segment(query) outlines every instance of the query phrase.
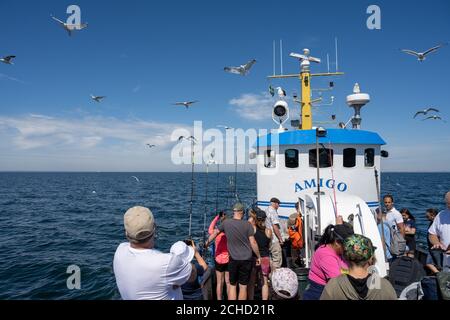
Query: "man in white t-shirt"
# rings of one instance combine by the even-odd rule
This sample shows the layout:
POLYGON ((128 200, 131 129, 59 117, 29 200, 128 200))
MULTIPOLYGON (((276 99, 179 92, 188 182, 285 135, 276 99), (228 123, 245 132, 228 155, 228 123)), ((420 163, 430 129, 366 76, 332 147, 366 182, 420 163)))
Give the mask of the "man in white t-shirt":
POLYGON ((439 213, 435 218, 433 222, 428 231, 429 235, 429 239, 432 245, 432 249, 440 249, 444 251, 448 256, 450 253, 450 191, 446 193, 445 198, 447 208, 439 213))
POLYGON ((400 212, 395 209, 394 204, 394 200, 392 195, 385 195, 383 199, 386 210, 386 219, 391 228, 394 227, 398 230, 399 230, 403 237, 404 239, 405 235, 405 232, 404 221, 402 216, 400 212))
POLYGON ((284 242, 283 230, 282 230, 278 215, 278 209, 280 205, 280 200, 274 197, 270 200, 271 204, 266 210, 266 224, 267 228, 271 229, 273 233, 271 247, 270 246, 271 260, 271 269, 274 270, 281 267, 283 263, 283 256, 281 247, 284 242))
POLYGON ((189 257, 192 259, 193 253, 193 247, 188 247, 192 254, 186 254, 186 259, 181 255, 177 255, 169 253, 163 253, 155 249, 154 250, 156 226, 152 212, 148 208, 142 207, 133 207, 126 212, 124 216, 124 224, 127 238, 129 242, 121 243, 116 250, 113 263, 113 267, 117 285, 122 299, 127 300, 183 300, 181 287, 191 276, 192 268, 189 257))

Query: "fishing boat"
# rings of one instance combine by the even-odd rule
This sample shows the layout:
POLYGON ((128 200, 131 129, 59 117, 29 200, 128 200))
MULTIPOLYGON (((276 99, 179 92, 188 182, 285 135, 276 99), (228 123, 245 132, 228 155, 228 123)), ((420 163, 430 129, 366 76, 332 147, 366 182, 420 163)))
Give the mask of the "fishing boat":
POLYGON ((292 121, 294 128, 288 129, 283 126, 289 118, 289 105, 283 97, 274 103, 272 117, 280 127, 266 135, 257 137, 256 151, 253 155, 257 164, 257 205, 264 210, 270 205, 270 199, 275 196, 281 201, 278 213, 285 229, 288 217, 295 211, 295 203, 299 202, 304 221, 305 255, 305 266, 309 268, 316 243, 319 237, 328 225, 336 223, 336 217, 341 215, 344 221, 352 224, 355 232, 370 238, 376 247, 376 264, 372 270, 384 278, 388 272, 382 241, 377 225, 375 211, 379 206, 381 158, 388 156, 387 152, 381 149, 386 143, 378 133, 361 129, 362 120, 361 110, 370 100, 370 95, 361 91, 359 85, 355 84, 352 93, 348 95, 346 101, 349 107, 353 108, 354 113, 349 121, 351 128, 342 123, 332 129, 314 125, 312 108, 320 99, 312 99, 312 82, 317 77, 341 76, 343 72, 311 73, 311 62, 320 63, 320 59, 312 57, 309 49, 304 49, 302 54, 291 53, 291 56, 299 60, 301 71, 297 74, 268 76, 272 79, 297 78, 301 84, 301 100, 295 99, 301 106, 301 121, 292 121))

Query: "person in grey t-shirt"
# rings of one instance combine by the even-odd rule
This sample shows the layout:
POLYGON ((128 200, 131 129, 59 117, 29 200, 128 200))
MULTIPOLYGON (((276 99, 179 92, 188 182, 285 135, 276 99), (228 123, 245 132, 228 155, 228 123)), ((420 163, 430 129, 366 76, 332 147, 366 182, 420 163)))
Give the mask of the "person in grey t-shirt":
POLYGON ((260 265, 260 255, 258 247, 254 237, 254 229, 248 221, 242 220, 244 213, 244 206, 240 203, 236 203, 233 208, 233 219, 226 219, 223 223, 209 238, 205 244, 205 248, 215 239, 220 232, 224 232, 227 238, 227 245, 230 257, 229 264, 229 275, 230 281, 229 300, 236 300, 237 294, 237 283, 239 283, 239 300, 247 300, 247 285, 248 285, 252 268, 252 250, 257 258, 256 264, 260 265))

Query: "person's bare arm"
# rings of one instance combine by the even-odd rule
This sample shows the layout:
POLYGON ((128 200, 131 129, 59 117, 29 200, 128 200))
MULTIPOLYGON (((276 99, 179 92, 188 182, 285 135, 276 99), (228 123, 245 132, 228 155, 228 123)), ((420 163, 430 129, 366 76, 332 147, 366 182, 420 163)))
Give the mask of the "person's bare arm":
POLYGON ((203 258, 200 254, 196 248, 195 250, 195 254, 194 256, 198 263, 203 269, 205 272, 208 268, 208 266, 207 264, 203 258))
POLYGON ((261 258, 258 246, 254 237, 255 236, 250 236, 249 238, 252 249, 256 256, 258 261, 257 260, 257 265, 261 264, 260 263, 260 258, 261 258))
POLYGON ((216 238, 221 231, 220 231, 217 229, 215 229, 213 233, 210 235, 208 239, 204 245, 206 247, 208 247, 211 242, 216 238))
POLYGON ((430 249, 439 249, 446 250, 445 246, 442 244, 437 236, 438 235, 436 235, 429 233, 429 239, 432 245, 432 248, 430 249))
POLYGON ((416 232, 416 228, 412 227, 405 227, 405 234, 408 235, 415 235, 416 232))
POLYGON ((273 226, 273 230, 280 243, 282 244, 284 241, 281 235, 280 228, 279 230, 279 226, 278 224, 274 224, 273 226))
POLYGON ((397 223, 398 230, 399 230, 403 237, 405 237, 405 228, 404 223, 397 223))

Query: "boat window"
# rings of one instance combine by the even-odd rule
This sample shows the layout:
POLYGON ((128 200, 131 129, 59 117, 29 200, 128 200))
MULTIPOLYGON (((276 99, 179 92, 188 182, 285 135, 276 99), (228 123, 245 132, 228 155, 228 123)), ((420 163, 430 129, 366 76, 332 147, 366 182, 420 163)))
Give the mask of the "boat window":
POLYGON ((299 151, 295 149, 287 149, 285 152, 285 166, 288 168, 298 168, 299 166, 299 151))
POLYGON ((274 168, 276 167, 275 152, 276 151, 272 150, 269 149, 265 151, 265 159, 264 166, 267 168, 274 168))
POLYGON ((343 150, 343 166, 347 168, 351 168, 356 166, 356 149, 352 148, 347 148, 343 150))
MULTIPOLYGON (((333 162, 333 151, 332 149, 328 149, 320 148, 319 151, 319 164, 320 168, 324 168, 331 167, 333 162)), ((312 167, 317 167, 316 153, 316 149, 312 149, 310 150, 309 151, 309 166, 312 167)))
POLYGON ((375 150, 372 148, 367 148, 369 149, 365 149, 365 166, 368 167, 373 167, 375 163, 374 164, 375 156, 375 150))

